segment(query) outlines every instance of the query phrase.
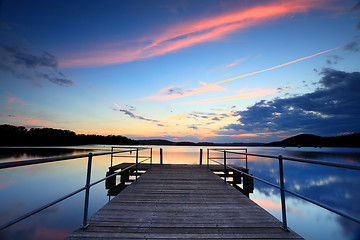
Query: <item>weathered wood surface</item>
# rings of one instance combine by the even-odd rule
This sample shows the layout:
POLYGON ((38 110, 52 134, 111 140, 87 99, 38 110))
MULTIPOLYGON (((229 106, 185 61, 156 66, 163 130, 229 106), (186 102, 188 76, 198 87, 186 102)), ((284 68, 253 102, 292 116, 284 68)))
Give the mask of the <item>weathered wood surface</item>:
POLYGON ((120 193, 90 218, 88 228, 84 230, 76 230, 66 239, 200 239, 302 239, 296 233, 283 231, 280 227, 281 223, 266 211, 228 184, 224 183, 218 176, 207 170, 206 166, 184 165, 155 165, 132 184, 120 193))

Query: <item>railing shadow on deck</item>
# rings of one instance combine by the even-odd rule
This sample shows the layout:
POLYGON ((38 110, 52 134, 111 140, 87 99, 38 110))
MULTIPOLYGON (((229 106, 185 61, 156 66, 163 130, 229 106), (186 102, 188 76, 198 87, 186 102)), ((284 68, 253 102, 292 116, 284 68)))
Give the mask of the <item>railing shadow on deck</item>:
MULTIPOLYGON (((91 187, 119 174, 124 171, 135 166, 136 170, 136 175, 135 182, 138 177, 137 171, 138 165, 146 161, 150 161, 150 167, 152 164, 152 148, 138 147, 117 147, 115 148, 125 149, 123 150, 114 151, 115 147, 111 147, 111 151, 105 152, 98 152, 85 154, 60 157, 45 158, 29 160, 13 162, 0 163, 0 170, 3 169, 40 164, 52 162, 57 162, 67 160, 84 158, 88 158, 86 181, 85 186, 70 193, 47 204, 25 214, 0 225, 0 230, 3 230, 29 217, 42 211, 79 193, 85 191, 84 211, 83 222, 81 228, 84 229, 88 226, 87 222, 88 218, 89 196, 91 187), (92 161, 93 157, 97 156, 106 155, 111 155, 111 166, 113 163, 113 159, 117 153, 118 154, 131 153, 135 151, 135 156, 126 156, 135 158, 135 163, 124 169, 111 175, 105 177, 90 184, 92 161), (139 156, 139 151, 145 151, 149 149, 149 156, 139 156), (140 161, 139 159, 144 159, 140 161)), ((120 155, 116 155, 117 157, 120 155)))
POLYGON ((245 159, 245 165, 247 170, 248 166, 248 156, 252 156, 264 158, 278 159, 279 165, 279 180, 280 186, 278 186, 265 180, 248 173, 242 172, 240 173, 257 180, 280 190, 281 203, 282 213, 282 226, 283 230, 288 231, 287 221, 286 214, 286 205, 285 192, 306 201, 314 204, 348 219, 352 221, 360 224, 360 219, 350 215, 344 213, 331 207, 310 198, 286 189, 284 183, 284 171, 283 164, 284 160, 289 161, 305 163, 327 166, 355 170, 360 170, 360 166, 356 165, 313 160, 288 157, 283 157, 282 155, 276 156, 257 154, 253 154, 247 153, 247 149, 245 148, 238 149, 234 148, 227 149, 221 148, 211 148, 207 150, 207 166, 209 167, 210 160, 211 161, 224 166, 224 180, 226 183, 226 173, 228 169, 239 172, 239 170, 228 165, 226 160, 233 159, 245 159), (228 158, 226 154, 232 154, 244 156, 243 158, 228 158), (211 152, 215 152, 223 154, 223 157, 211 157, 211 152), (220 159, 223 160, 222 162, 216 161, 220 159))

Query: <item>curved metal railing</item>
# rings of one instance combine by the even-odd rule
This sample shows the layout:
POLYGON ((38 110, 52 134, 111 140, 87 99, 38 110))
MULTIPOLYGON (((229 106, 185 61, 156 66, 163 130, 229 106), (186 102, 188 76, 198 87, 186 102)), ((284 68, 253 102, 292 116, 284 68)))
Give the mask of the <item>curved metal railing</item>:
POLYGON ((226 181, 226 169, 228 168, 234 171, 240 172, 238 169, 232 167, 227 165, 227 154, 236 154, 246 156, 246 169, 247 167, 247 156, 253 156, 267 158, 278 159, 279 163, 279 176, 280 186, 278 186, 265 180, 247 173, 242 172, 240 173, 269 185, 280 190, 282 213, 282 221, 283 225, 282 228, 287 231, 288 229, 287 223, 286 212, 285 192, 309 202, 321 207, 346 218, 360 224, 360 219, 342 212, 324 204, 310 198, 286 189, 284 185, 283 162, 284 160, 298 162, 314 164, 341 168, 346 169, 356 170, 360 170, 360 165, 355 165, 342 163, 338 163, 323 161, 314 160, 289 157, 283 157, 282 155, 276 156, 267 155, 259 154, 252 154, 245 152, 238 152, 239 150, 244 151, 246 149, 225 149, 216 148, 212 149, 207 149, 207 164, 209 167, 209 162, 212 161, 224 166, 225 176, 224 180, 226 181), (220 159, 218 158, 210 158, 210 151, 220 152, 224 154, 222 158, 224 162, 220 162, 214 159, 220 159))
MULTIPOLYGON (((58 157, 36 159, 23 161, 11 162, 0 163, 0 169, 4 169, 25 166, 45 163, 61 161, 73 159, 88 158, 87 171, 86 182, 85 186, 74 191, 45 205, 0 225, 0 230, 2 230, 48 208, 85 190, 84 212, 82 230, 88 226, 87 220, 88 216, 89 196, 91 187, 104 181, 109 178, 113 177, 120 174, 125 171, 135 166, 136 168, 136 175, 135 182, 138 177, 137 171, 138 165, 145 161, 150 160, 150 167, 152 163, 152 148, 134 147, 127 147, 127 150, 114 151, 112 147, 112 151, 104 152, 99 152, 77 155, 58 157), (92 161, 93 156, 107 155, 111 154, 112 157, 115 154, 121 153, 134 152, 135 150, 136 154, 134 157, 136 162, 128 167, 120 171, 105 177, 90 184, 92 161), (139 157, 139 151, 143 150, 150 150, 150 155, 147 157, 139 157), (139 161, 139 158, 146 158, 143 160, 139 161)), ((111 165, 112 163, 112 158, 111 159, 111 165)))

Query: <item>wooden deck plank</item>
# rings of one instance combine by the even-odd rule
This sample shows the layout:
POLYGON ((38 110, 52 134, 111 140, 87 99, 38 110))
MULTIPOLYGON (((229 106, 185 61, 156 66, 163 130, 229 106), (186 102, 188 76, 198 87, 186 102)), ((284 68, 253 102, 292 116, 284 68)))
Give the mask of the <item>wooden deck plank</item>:
MULTIPOLYGON (((66 239, 205 239, 302 239, 294 231, 286 232, 280 228, 281 224, 278 220, 223 180, 204 166, 184 165, 155 165, 136 181, 122 191, 107 204, 90 218, 88 229, 75 231, 66 239)), ((121 168, 127 165, 123 164, 121 168)))

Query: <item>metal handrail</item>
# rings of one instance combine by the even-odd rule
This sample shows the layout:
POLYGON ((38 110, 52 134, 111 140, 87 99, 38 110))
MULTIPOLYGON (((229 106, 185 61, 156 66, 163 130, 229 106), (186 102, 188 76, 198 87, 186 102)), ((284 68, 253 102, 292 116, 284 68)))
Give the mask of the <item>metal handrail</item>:
MULTIPOLYGON (((290 157, 283 157, 282 155, 276 156, 257 154, 253 154, 237 152, 228 151, 228 149, 207 149, 208 153, 208 165, 210 160, 224 166, 224 171, 225 175, 224 179, 226 182, 226 169, 228 168, 241 173, 242 174, 262 182, 278 189, 281 191, 281 200, 283 224, 282 228, 286 231, 288 231, 286 216, 285 192, 309 202, 314 204, 323 208, 346 218, 355 222, 360 223, 360 219, 357 218, 339 211, 325 204, 319 202, 312 199, 286 189, 284 186, 283 171, 283 160, 315 164, 348 169, 356 170, 360 170, 360 166, 350 164, 336 163, 324 161, 320 161, 307 159, 294 158, 290 157), (247 173, 241 171, 235 168, 226 165, 226 153, 239 154, 247 156, 253 156, 269 158, 278 159, 279 161, 280 187, 267 181, 247 173), (224 152, 224 163, 214 160, 219 158, 210 158, 210 150, 220 151, 218 152, 224 152)), ((233 148, 229 150, 234 150, 233 148)))
MULTIPOLYGON (((282 159, 296 162, 309 163, 313 164, 329 166, 343 168, 356 170, 360 170, 360 166, 351 164, 339 163, 330 162, 326 161, 322 161, 307 159, 296 158, 290 157, 286 157, 282 156, 282 159)), ((280 156, 265 155, 259 154, 255 154, 236 152, 232 152, 230 153, 237 154, 251 156, 255 156, 260 157, 278 159, 279 157, 280 156)))
MULTIPOLYGON (((247 148, 233 148, 229 149, 213 148, 209 149, 208 147, 207 152, 207 166, 209 166, 209 160, 210 150, 214 151, 223 152, 224 152, 224 158, 211 158, 214 159, 245 159, 245 168, 247 169, 248 167, 247 148), (245 158, 230 158, 226 157, 226 153, 237 154, 241 154, 245 155, 245 158), (244 153, 238 152, 233 152, 235 150, 240 151, 244 151, 244 153), (233 151, 229 151, 229 150, 233 150, 233 151), (224 151, 225 150, 227 151, 224 151)), ((225 176, 225 180, 226 182, 226 178, 225 176)), ((225 174, 226 176, 226 173, 225 174)))
POLYGON ((85 186, 74 191, 45 205, 27 213, 21 216, 11 220, 1 225, 0 226, 0 230, 6 229, 6 228, 15 224, 29 217, 50 207, 56 204, 85 190, 86 191, 85 198, 84 211, 83 224, 81 228, 85 229, 88 225, 87 222, 89 199, 89 191, 91 187, 110 178, 120 174, 125 171, 135 166, 136 166, 136 177, 135 182, 137 179, 137 165, 150 159, 151 160, 150 164, 152 164, 152 148, 132 148, 132 150, 116 151, 93 153, 85 154, 68 156, 62 157, 46 158, 30 160, 16 162, 12 162, 0 163, 0 169, 31 165, 51 162, 58 161, 68 160, 72 159, 88 157, 88 162, 86 182, 85 186), (150 156, 146 159, 139 162, 137 157, 135 163, 120 171, 107 176, 103 178, 92 183, 90 183, 91 170, 92 162, 92 157, 96 156, 134 151, 144 150, 146 149, 150 149, 150 156))
MULTIPOLYGON (((46 163, 60 161, 73 159, 80 158, 89 157, 89 154, 81 154, 79 155, 75 155, 60 157, 43 158, 37 159, 28 160, 12 162, 8 162, 0 163, 0 169, 10 168, 22 166, 32 165, 46 163)), ((135 150, 122 150, 124 151, 120 151, 112 152, 114 151, 100 152, 92 153, 92 156, 96 156, 112 154, 134 151, 135 150)), ((149 149, 147 148, 137 148, 140 150, 149 149)))

